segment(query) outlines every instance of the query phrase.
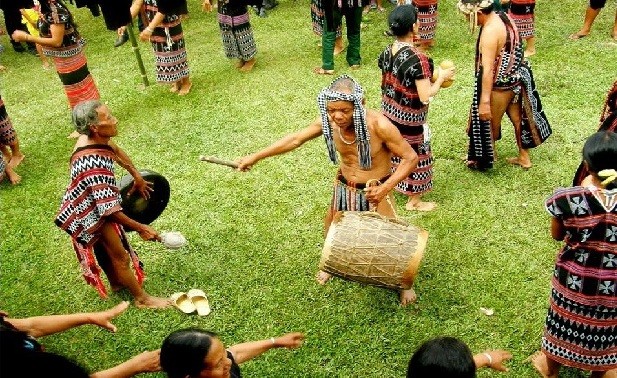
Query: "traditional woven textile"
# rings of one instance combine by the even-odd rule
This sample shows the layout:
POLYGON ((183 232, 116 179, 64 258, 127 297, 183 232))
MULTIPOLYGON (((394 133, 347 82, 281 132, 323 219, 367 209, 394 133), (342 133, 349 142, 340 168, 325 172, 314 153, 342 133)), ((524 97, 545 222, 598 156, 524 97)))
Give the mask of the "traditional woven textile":
POLYGON ((88 100, 98 100, 100 96, 94 80, 88 69, 87 62, 83 49, 85 42, 81 37, 78 32, 72 16, 66 7, 61 2, 52 2, 50 5, 51 12, 43 14, 39 19, 38 26, 41 36, 47 38, 51 38, 51 25, 58 24, 63 24, 65 29, 65 34, 61 46, 55 47, 43 46, 43 53, 53 59, 58 75, 63 85, 71 109, 78 103, 88 100))
POLYGON ((416 6, 418 13, 417 19, 418 25, 418 35, 420 42, 429 42, 434 39, 438 16, 438 0, 413 0, 412 4, 416 6))
MULTIPOLYGON (((181 15, 177 14, 166 14, 162 22, 159 26, 155 28, 150 38, 150 40, 155 57, 156 77, 157 82, 167 84, 174 83, 184 78, 189 77, 190 72, 187 57, 186 47, 181 22, 181 15)), ((157 0, 145 0, 142 10, 142 15, 148 24, 153 19, 159 10, 157 0)))
MULTIPOLYGON (((370 210, 370 205, 365 195, 364 190, 366 187, 366 183, 356 183, 347 181, 339 170, 333 185, 333 194, 331 204, 331 209, 334 211, 366 211, 370 210)), ((389 175, 378 180, 381 184, 384 182, 390 177, 389 175)))
MULTIPOLYGON (((58 213, 55 220, 55 224, 71 236, 74 248, 82 269, 82 273, 86 281, 95 287, 101 296, 106 297, 106 291, 100 276, 100 269, 95 261, 94 248, 99 238, 98 230, 110 214, 121 210, 120 204, 121 200, 113 169, 115 154, 109 145, 90 145, 76 150, 71 157, 71 181, 66 190, 58 213)), ((121 226, 114 223, 115 229, 132 261, 138 281, 143 281, 144 275, 138 257, 128 244, 121 226)))
MULTIPOLYGON (((311 0, 311 11, 312 29, 315 34, 322 37, 324 27, 325 17, 324 9, 322 4, 324 0, 311 0)), ((336 32, 336 38, 342 37, 342 25, 338 25, 336 32)))
POLYGON ((515 23, 521 39, 527 39, 535 35, 535 20, 534 16, 535 0, 512 0, 510 6, 509 15, 515 23))
MULTIPOLYGON (((7 113, 3 100, 0 95, 0 145, 14 145, 16 138, 16 133, 12 125, 12 123, 7 113)), ((2 172, 5 170, 3 168, 2 172)))
POLYGON ((546 202, 547 211, 562 222, 566 230, 564 239, 565 245, 558 254, 552 281, 552 290, 542 345, 542 350, 552 359, 567 366, 596 371, 606 371, 617 368, 617 189, 604 190, 593 187, 559 188, 546 202), (606 201, 600 199, 598 191, 603 191, 606 201))
POLYGON ((224 51, 227 58, 234 59, 240 59, 244 61, 248 61, 255 57, 257 50, 256 43, 254 38, 247 7, 245 3, 230 1, 220 1, 218 8, 218 19, 224 51))

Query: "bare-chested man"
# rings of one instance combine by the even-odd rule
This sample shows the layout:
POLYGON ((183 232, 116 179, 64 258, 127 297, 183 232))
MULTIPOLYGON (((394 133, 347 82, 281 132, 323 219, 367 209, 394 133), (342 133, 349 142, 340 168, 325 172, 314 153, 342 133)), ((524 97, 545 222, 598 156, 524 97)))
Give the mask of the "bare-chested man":
POLYGON ((519 153, 517 157, 506 159, 510 163, 528 169, 531 165, 528 149, 539 145, 551 135, 550 126, 542 109, 539 95, 535 88, 531 69, 524 59, 521 41, 513 22, 506 14, 493 12, 493 0, 459 0, 458 5, 459 10, 466 15, 474 30, 477 25, 481 25, 476 52, 476 79, 474 95, 470 113, 468 129, 469 143, 467 157, 468 168, 483 170, 493 168, 495 141, 501 138, 501 120, 506 112, 514 126, 519 153))
POLYGON ((142 286, 144 276, 139 259, 128 243, 123 227, 137 231, 143 240, 161 240, 158 234, 152 227, 132 220, 122 212, 120 195, 114 173, 114 160, 123 167, 135 178, 131 192, 136 190, 147 199, 152 189, 135 168, 126 153, 110 140, 117 135, 117 119, 111 115, 109 108, 97 100, 91 100, 77 104, 73 110, 73 120, 77 131, 80 135, 71 158, 71 181, 63 197, 61 207, 55 220, 56 224, 71 236, 74 249, 79 259, 84 277, 88 283, 94 286, 102 297, 106 297, 106 290, 100 276, 101 267, 106 275, 113 290, 128 289, 133 296, 137 307, 154 308, 168 307, 169 303, 167 299, 154 297, 145 292, 142 286), (131 261, 135 272, 130 268, 131 261))
MULTIPOLYGON (((381 112, 365 109, 363 91, 360 85, 349 76, 343 75, 322 91, 318 98, 321 116, 304 129, 286 136, 262 150, 238 160, 239 169, 245 171, 264 158, 288 152, 319 136, 324 135, 330 159, 337 164, 340 156, 339 170, 331 204, 327 212, 324 225, 326 233, 336 211, 368 211, 370 206, 375 206, 377 212, 385 216, 391 217, 395 216, 392 190, 402 180, 406 178, 417 165, 418 157, 396 128, 381 112), (390 172, 392 156, 400 157, 401 162, 394 172, 390 172), (380 185, 367 187, 365 183, 374 179, 379 180, 380 185)), ((405 305, 416 300, 416 295, 413 289, 400 291, 401 304, 405 305)), ((320 270, 316 276, 319 283, 324 284, 330 279, 331 275, 320 270)))

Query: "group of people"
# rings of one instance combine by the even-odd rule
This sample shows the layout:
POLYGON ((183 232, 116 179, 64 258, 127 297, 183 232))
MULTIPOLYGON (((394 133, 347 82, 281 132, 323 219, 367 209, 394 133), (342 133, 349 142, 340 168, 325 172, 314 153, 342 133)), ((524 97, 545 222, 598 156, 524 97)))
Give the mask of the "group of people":
MULTIPOLYGON (((437 205, 420 199, 432 186, 432 157, 427 114, 430 100, 455 73, 455 68, 442 69, 432 83, 434 63, 415 43, 419 12, 413 5, 399 5, 387 18, 395 41, 380 54, 382 100, 381 111, 366 109, 363 87, 349 75, 340 76, 320 92, 317 101, 320 115, 307 127, 284 137, 264 149, 236 160, 240 171, 247 171, 263 159, 292 151, 310 140, 323 136, 330 160, 339 166, 323 228, 328 229, 336 212, 374 210, 387 217, 396 217, 393 195, 395 189, 408 196, 407 210, 432 211, 437 205), (376 179, 379 185, 366 185, 376 179)), ((588 174, 571 188, 557 190, 545 205, 552 216, 551 236, 566 243, 556 261, 551 300, 541 352, 533 357, 533 364, 544 377, 556 377, 560 364, 592 371, 594 376, 608 378, 617 375, 617 321, 615 248, 617 241, 617 150, 615 86, 605 106, 601 130, 589 138, 583 148, 583 164, 588 174), (571 324, 564 332, 562 324, 571 324)), ((95 287, 101 296, 107 296, 101 273, 106 275, 112 290, 128 289, 138 307, 159 308, 170 306, 169 300, 148 295, 143 286, 143 270, 124 233, 124 228, 137 231, 143 240, 161 240, 157 231, 124 215, 113 169, 115 161, 134 177, 133 190, 148 198, 152 187, 139 174, 128 155, 111 140, 117 133, 117 122, 109 108, 98 100, 99 94, 89 73, 72 16, 60 0, 42 0, 39 38, 20 31, 13 32, 14 40, 41 44, 54 60, 71 105, 75 130, 79 134, 71 159, 71 178, 55 221, 70 236, 86 281, 95 287)), ((528 149, 543 143, 552 133, 542 108, 530 68, 526 65, 519 31, 507 14, 495 12, 493 0, 459 0, 458 9, 467 16, 473 28, 481 26, 477 44, 475 89, 469 118, 467 167, 482 170, 491 168, 495 159, 494 147, 500 136, 501 118, 507 113, 515 128, 520 155, 508 161, 524 168, 531 167, 528 149)), ((296 348, 305 336, 297 332, 276 338, 235 345, 226 350, 215 334, 194 329, 172 333, 163 343, 160 351, 138 356, 119 369, 131 374, 163 368, 170 377, 200 376, 239 377, 239 364, 275 347, 296 348)), ((460 340, 438 339, 424 344, 410 360, 407 377, 420 377, 454 373, 450 369, 459 369, 472 378, 477 367, 487 366, 504 371, 503 362, 511 357, 506 351, 493 351, 473 356, 460 340), (459 358, 454 365, 448 356, 459 358)), ((143 9, 151 20, 140 36, 160 48, 160 68, 173 61, 174 68, 161 69, 160 76, 170 78, 172 92, 189 92, 191 84, 187 70, 173 71, 186 58, 180 20, 160 12, 149 0, 136 0, 131 8, 132 15, 143 9)), ((53 326, 42 332, 38 322, 3 319, 3 329, 25 336, 42 336, 89 322, 112 329, 108 322, 127 307, 124 303, 100 316, 75 315, 48 320, 53 326)), ((350 3, 335 11, 333 24, 324 28, 323 44, 333 47, 337 30, 330 30, 345 12, 354 18, 358 9, 350 3)), ((24 158, 15 139, 9 144, 8 137, 2 154, 10 156, 4 170, 8 174, 24 158)), ((230 22, 229 35, 243 34, 236 28, 244 16, 218 13, 221 29, 230 22)), ((399 291, 402 306, 417 299, 413 288, 399 291)), ((318 271, 316 280, 323 285, 331 278, 330 272, 318 271)), ((42 352, 30 339, 27 352, 42 352)), ((359 58, 359 42, 347 59, 359 58)), ((255 64, 253 58, 240 57, 243 66, 255 64)), ((226 6, 219 1, 219 11, 226 6)), ((329 65, 319 69, 329 71, 329 65)))

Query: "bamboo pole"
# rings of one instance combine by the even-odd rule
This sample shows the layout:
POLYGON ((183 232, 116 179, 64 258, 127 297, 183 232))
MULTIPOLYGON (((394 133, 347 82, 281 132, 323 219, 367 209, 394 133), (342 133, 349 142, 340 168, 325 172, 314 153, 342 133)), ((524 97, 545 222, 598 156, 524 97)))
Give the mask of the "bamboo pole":
POLYGON ((138 44, 133 29, 133 23, 131 20, 131 23, 127 25, 127 30, 130 42, 132 46, 133 52, 134 50, 136 56, 139 69, 143 82, 146 87, 149 86, 149 82, 146 73, 142 58, 140 53, 138 44))

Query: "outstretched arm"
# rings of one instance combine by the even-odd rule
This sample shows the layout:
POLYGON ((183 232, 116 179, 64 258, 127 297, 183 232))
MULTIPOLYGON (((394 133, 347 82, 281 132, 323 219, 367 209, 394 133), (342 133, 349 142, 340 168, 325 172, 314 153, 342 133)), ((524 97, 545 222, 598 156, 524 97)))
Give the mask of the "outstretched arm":
POLYGON ((128 193, 129 197, 134 191, 138 191, 146 200, 150 197, 150 192, 154 191, 151 186, 153 183, 145 181, 139 172, 135 167, 131 160, 124 150, 122 149, 114 142, 110 140, 108 144, 114 151, 116 155, 116 160, 120 166, 126 169, 129 173, 134 178, 134 182, 131 188, 128 193))
POLYGON ((281 348, 294 349, 300 347, 304 338, 304 334, 295 332, 297 333, 289 333, 279 337, 264 340, 254 341, 238 344, 230 347, 229 349, 234 356, 235 361, 239 364, 252 359, 273 348, 281 348))
POLYGON ((248 170, 259 161, 265 158, 286 153, 299 147, 307 141, 315 138, 322 134, 321 120, 318 119, 305 128, 297 132, 285 136, 262 150, 250 155, 248 155, 237 160, 238 166, 238 170, 244 171, 248 170))
POLYGON ((512 358, 511 353, 503 350, 493 350, 477 354, 473 356, 474 362, 477 368, 488 367, 492 368, 492 369, 504 372, 508 371, 507 367, 504 364, 504 362, 512 358))
POLYGON ((154 351, 147 351, 135 356, 128 360, 112 368, 92 374, 91 373, 90 378, 129 378, 141 373, 154 372, 161 371, 160 362, 160 350, 156 350, 154 351))
POLYGON ((80 313, 60 315, 39 316, 21 319, 16 319, 6 318, 6 321, 12 325, 17 329, 35 338, 58 333, 79 326, 89 324, 97 325, 114 333, 117 329, 110 321, 127 309, 130 303, 125 301, 110 309, 104 311, 89 313, 80 313))

